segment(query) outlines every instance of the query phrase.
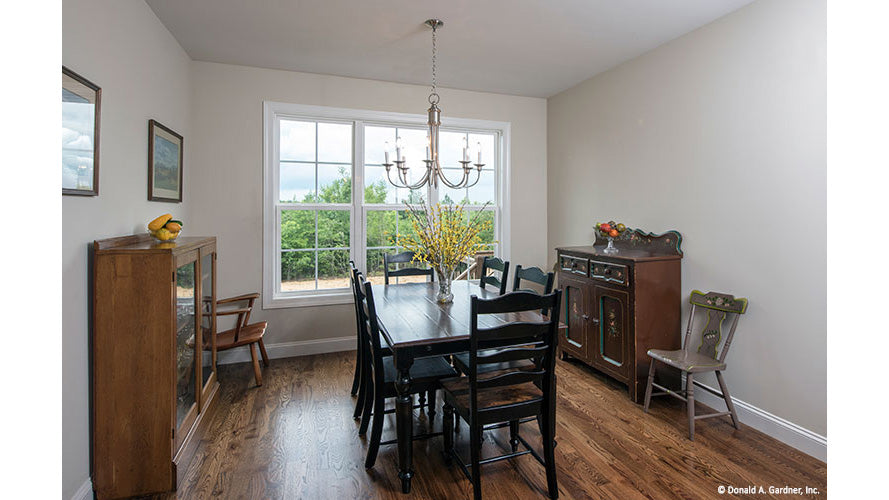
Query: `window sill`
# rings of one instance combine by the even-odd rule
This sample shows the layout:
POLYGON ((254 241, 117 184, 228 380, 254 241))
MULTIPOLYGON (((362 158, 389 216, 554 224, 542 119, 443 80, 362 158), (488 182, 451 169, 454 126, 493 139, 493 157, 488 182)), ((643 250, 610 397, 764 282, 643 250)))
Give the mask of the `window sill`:
POLYGON ((295 295, 279 294, 274 296, 270 299, 263 298, 262 309, 275 309, 326 306, 349 304, 353 304, 353 297, 351 292, 347 290, 339 291, 322 292, 302 295, 295 295))

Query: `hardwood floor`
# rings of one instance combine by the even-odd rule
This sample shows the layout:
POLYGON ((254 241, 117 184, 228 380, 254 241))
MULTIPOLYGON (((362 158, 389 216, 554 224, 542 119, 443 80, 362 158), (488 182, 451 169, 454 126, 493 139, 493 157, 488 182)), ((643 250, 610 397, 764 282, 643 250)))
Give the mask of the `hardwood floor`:
MULTIPOLYGON (((156 498, 199 499, 213 497, 228 498, 345 499, 374 498, 471 498, 470 485, 455 464, 449 469, 443 466, 441 437, 415 442, 413 492, 402 496, 397 475, 397 447, 382 446, 374 470, 363 469, 366 441, 357 435, 358 423, 351 418, 354 400, 349 394, 355 353, 337 353, 275 360, 263 372, 264 386, 255 388, 250 363, 220 366, 220 404, 177 493, 156 498)), ((698 420, 694 442, 688 441, 683 403, 671 398, 656 398, 648 415, 630 401, 624 388, 576 362, 558 361, 557 460, 560 499, 686 499, 732 497, 718 494, 717 486, 814 487, 826 496, 826 465, 747 426, 735 431, 727 418, 698 420)), ((528 455, 482 467, 482 492, 486 499, 547 498, 544 468, 528 455)), ((509 443, 506 428, 486 433, 483 457, 501 453, 509 443)), ((537 446, 540 441, 536 423, 523 424, 520 433, 537 446)), ((468 454, 468 427, 462 423, 456 448, 468 454)), ((394 415, 389 415, 382 440, 394 439, 394 415)), ((426 431, 427 418, 417 409, 417 431, 426 431)), ((441 411, 435 415, 434 428, 440 431, 441 411)), ((746 498, 770 498, 766 495, 740 495, 746 498)))

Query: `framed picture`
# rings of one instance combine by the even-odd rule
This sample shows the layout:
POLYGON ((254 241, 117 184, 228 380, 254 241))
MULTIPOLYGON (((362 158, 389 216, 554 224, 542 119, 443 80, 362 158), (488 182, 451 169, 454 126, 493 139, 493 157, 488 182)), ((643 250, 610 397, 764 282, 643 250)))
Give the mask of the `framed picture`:
POLYGON ((148 199, 152 201, 177 202, 182 202, 183 156, 183 137, 175 132, 154 120, 149 120, 148 187, 148 199))
POLYGON ((62 195, 98 196, 99 184, 99 145, 101 88, 67 68, 62 66, 62 195))

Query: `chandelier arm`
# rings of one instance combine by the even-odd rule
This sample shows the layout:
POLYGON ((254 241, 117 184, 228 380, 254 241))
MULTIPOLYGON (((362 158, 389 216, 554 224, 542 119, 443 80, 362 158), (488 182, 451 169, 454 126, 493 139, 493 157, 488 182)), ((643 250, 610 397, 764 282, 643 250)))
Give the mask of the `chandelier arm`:
MULTIPOLYGON (((475 181, 470 184, 471 183, 467 183, 465 187, 468 188, 472 187, 478 183, 480 179, 481 170, 477 170, 477 176, 475 181)), ((468 174, 467 176, 467 181, 468 179, 468 174)))
POLYGON ((407 169, 399 169, 398 175, 399 181, 403 184, 395 187, 408 189, 413 190, 418 189, 424 185, 428 180, 429 173, 430 169, 427 168, 427 171, 422 178, 413 184, 409 183, 406 176, 407 169))
MULTIPOLYGON (((387 179, 391 185, 392 185, 397 188, 408 188, 408 186, 397 183, 391 179, 391 171, 390 169, 386 169, 387 179)), ((401 182, 401 180, 399 177, 399 182, 401 182)))
POLYGON ((457 189, 462 188, 467 186, 465 184, 468 179, 468 171, 464 169, 463 172, 463 178, 457 183, 453 183, 448 180, 444 174, 443 170, 439 169, 437 173, 440 180, 447 186, 453 189, 457 189))

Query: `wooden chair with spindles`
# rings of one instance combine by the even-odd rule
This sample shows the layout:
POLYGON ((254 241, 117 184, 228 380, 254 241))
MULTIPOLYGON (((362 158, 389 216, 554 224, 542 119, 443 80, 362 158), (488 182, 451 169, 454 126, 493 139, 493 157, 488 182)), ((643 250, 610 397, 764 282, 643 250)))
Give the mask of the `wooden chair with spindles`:
MULTIPOLYGON (((216 318, 226 316, 236 316, 234 328, 217 333, 216 338, 216 351, 223 351, 243 346, 249 346, 257 386, 262 386, 262 375, 256 350, 258 346, 264 365, 269 366, 268 355, 262 340, 267 328, 267 322, 263 321, 250 324, 249 321, 255 301, 259 298, 260 293, 250 293, 216 301, 216 318)), ((210 350, 211 342, 205 342, 205 350, 210 350)), ((209 304, 205 297, 205 309, 209 304)))

